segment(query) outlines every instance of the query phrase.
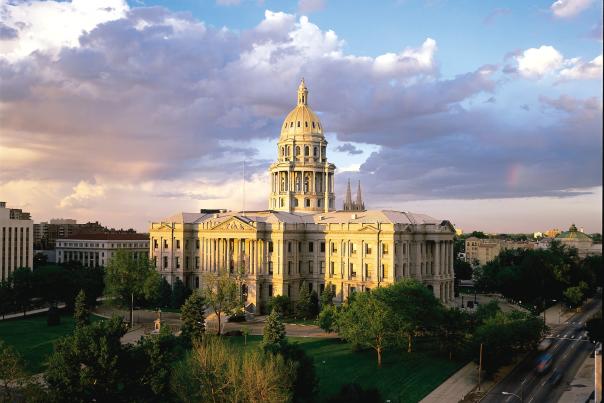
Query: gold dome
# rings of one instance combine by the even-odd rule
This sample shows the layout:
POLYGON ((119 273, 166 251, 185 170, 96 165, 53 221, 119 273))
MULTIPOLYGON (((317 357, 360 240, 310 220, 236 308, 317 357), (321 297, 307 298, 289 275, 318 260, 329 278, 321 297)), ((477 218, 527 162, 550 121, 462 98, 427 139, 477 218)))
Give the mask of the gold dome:
POLYGON ((297 105, 286 117, 282 126, 281 133, 281 138, 293 137, 297 135, 316 135, 323 136, 323 130, 321 122, 317 116, 308 105, 308 90, 305 85, 303 78, 298 88, 298 100, 297 105))

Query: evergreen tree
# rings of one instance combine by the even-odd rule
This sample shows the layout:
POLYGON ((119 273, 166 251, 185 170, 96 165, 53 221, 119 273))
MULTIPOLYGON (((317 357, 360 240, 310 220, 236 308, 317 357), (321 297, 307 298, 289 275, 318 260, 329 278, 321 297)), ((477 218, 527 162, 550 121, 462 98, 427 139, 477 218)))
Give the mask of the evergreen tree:
POLYGON ((273 310, 267 318, 264 328, 263 333, 263 345, 266 349, 271 346, 279 346, 284 344, 287 342, 285 338, 286 333, 285 326, 281 320, 280 316, 276 310, 273 310))
POLYGON ((206 303, 204 298, 199 293, 195 292, 186 300, 181 309, 181 321, 182 323, 181 328, 183 337, 190 341, 196 340, 201 338, 205 331, 205 317, 206 303))
POLYGON ((172 296, 172 288, 165 278, 162 278, 160 285, 160 289, 158 305, 161 307, 169 307, 170 305, 171 300, 172 296))
POLYGON ((80 290, 75 300, 74 319, 77 327, 87 326, 90 322, 90 313, 86 304, 86 296, 84 290, 80 290))
POLYGON ((309 291, 306 282, 303 282, 300 288, 298 299, 296 306, 296 316, 299 318, 307 319, 311 316, 310 312, 311 300, 309 291))
POLYGON ((183 304, 190 292, 179 278, 176 278, 172 288, 171 302, 170 303, 171 307, 175 309, 179 309, 183 304))
POLYGON ((320 311, 319 302, 319 297, 316 291, 313 291, 310 295, 309 313, 311 318, 316 318, 320 311))
POLYGON ((324 289, 320 297, 320 302, 321 308, 325 307, 328 305, 333 305, 333 299, 335 295, 333 291, 332 285, 330 282, 326 284, 324 289))

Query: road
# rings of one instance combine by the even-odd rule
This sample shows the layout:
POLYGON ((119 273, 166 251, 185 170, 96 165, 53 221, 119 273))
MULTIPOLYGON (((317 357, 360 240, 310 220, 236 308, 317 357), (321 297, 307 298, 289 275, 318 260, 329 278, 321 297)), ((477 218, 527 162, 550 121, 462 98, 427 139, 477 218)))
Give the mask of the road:
POLYGON ((594 345, 586 338, 586 333, 582 328, 588 318, 601 308, 601 298, 595 298, 584 306, 581 312, 575 314, 563 324, 552 328, 549 337, 553 342, 548 351, 553 357, 553 361, 549 371, 542 375, 537 374, 534 370, 535 366, 535 355, 530 355, 521 363, 503 380, 492 389, 480 402, 484 403, 507 402, 512 403, 521 401, 525 403, 557 402, 564 391, 572 381, 579 368, 585 359, 592 352, 594 345), (548 381, 554 369, 562 372, 562 378, 557 385, 551 385, 548 381), (519 397, 511 395, 504 396, 503 391, 513 393, 519 397))

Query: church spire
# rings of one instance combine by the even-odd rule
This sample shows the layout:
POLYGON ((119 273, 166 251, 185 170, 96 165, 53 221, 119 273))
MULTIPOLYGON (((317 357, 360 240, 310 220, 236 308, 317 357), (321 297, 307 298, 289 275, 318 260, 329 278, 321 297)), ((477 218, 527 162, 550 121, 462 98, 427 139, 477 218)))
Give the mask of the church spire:
POLYGON ((360 210, 365 210, 365 207, 362 198, 362 194, 360 181, 359 179, 358 184, 356 199, 356 206, 357 210, 362 211, 360 210))
POLYGON ((304 79, 303 77, 298 88, 298 100, 297 104, 300 105, 307 105, 308 103, 308 90, 305 84, 304 79))
POLYGON ((348 181, 345 199, 343 209, 344 211, 348 211, 352 210, 353 206, 352 198, 351 193, 350 178, 348 181))

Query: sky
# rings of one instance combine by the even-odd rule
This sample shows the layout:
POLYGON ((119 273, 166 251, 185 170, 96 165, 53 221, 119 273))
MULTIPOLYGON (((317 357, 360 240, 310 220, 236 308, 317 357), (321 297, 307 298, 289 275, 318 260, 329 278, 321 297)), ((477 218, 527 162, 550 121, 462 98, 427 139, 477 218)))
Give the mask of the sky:
POLYGON ((359 2, 339 0, 188 0, 180 1, 136 0, 0 1, 0 201, 31 212, 35 223, 60 217, 146 231, 150 223, 180 211, 195 212, 201 208, 268 209, 268 166, 277 158, 277 141, 284 117, 295 106, 297 85, 303 76, 309 89, 309 104, 320 117, 328 140, 328 159, 336 165, 336 204, 341 206, 347 181, 361 181, 366 207, 424 213, 450 221, 465 231, 530 232, 569 227, 572 222, 590 232, 602 232, 602 3, 594 0, 503 1, 443 0, 402 0, 359 2))

